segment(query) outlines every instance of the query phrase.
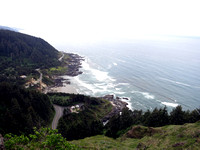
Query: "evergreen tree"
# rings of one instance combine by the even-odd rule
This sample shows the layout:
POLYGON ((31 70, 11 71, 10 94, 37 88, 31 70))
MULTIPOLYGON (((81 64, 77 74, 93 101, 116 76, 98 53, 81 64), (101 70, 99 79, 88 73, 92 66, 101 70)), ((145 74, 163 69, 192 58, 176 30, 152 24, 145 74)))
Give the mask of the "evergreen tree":
POLYGON ((7 83, 1 83, 0 86, 0 98, 1 96, 0 103, 0 132, 3 134, 11 132, 11 133, 18 134, 22 132, 29 133, 31 132, 34 126, 39 127, 44 126, 48 124, 53 114, 53 107, 48 97, 45 95, 35 91, 31 91, 21 88, 18 86, 14 86, 7 83))
POLYGON ((180 105, 178 106, 174 109, 172 111, 170 114, 170 124, 181 125, 185 123, 186 123, 185 116, 185 112, 183 111, 181 106, 180 105))

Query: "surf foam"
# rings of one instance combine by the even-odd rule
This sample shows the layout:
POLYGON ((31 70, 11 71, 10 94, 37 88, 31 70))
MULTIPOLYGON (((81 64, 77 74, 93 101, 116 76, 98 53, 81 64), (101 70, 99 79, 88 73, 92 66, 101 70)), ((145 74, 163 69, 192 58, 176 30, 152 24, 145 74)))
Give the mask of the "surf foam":
POLYGON ((161 102, 162 104, 168 106, 172 107, 176 107, 180 104, 175 103, 163 102, 161 102))
POLYGON ((135 93, 143 94, 142 95, 147 99, 155 99, 155 96, 150 94, 151 93, 146 92, 134 91, 130 92, 134 94, 135 93))
POLYGON ((89 63, 87 62, 89 61, 87 58, 86 60, 82 62, 82 68, 85 70, 89 71, 94 75, 97 80, 101 82, 104 81, 108 80, 115 81, 115 79, 109 76, 108 73, 108 72, 101 71, 90 67, 89 63))
POLYGON ((145 98, 150 99, 154 99, 156 97, 153 95, 148 94, 150 93, 144 92, 142 93, 142 94, 145 98))

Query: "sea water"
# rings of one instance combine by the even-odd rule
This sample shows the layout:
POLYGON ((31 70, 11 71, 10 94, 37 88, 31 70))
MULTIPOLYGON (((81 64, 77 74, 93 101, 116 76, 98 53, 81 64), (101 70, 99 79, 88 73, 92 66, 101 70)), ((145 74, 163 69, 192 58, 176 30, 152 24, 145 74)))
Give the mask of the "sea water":
POLYGON ((111 93, 117 97, 126 98, 121 100, 123 100, 127 102, 130 109, 152 110, 156 107, 158 108, 166 106, 170 110, 179 105, 181 105, 185 110, 189 109, 190 110, 200 107, 200 38, 184 37, 163 37, 159 38, 140 39, 110 42, 104 42, 79 46, 69 47, 68 51, 78 53, 86 59, 82 63, 81 71, 84 71, 81 75, 74 77, 72 81, 76 86, 79 93, 94 96, 103 96, 111 93))

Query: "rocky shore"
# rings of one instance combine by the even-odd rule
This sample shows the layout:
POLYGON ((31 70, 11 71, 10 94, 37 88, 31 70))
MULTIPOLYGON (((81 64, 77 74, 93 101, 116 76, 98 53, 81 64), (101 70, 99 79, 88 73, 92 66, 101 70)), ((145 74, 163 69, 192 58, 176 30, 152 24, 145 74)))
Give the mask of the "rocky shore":
POLYGON ((66 75, 70 76, 74 77, 72 76, 78 76, 76 75, 82 74, 82 72, 78 70, 81 68, 81 61, 82 61, 85 59, 77 54, 67 53, 67 54, 69 57, 67 67, 68 69, 66 75))
MULTIPOLYGON (((122 97, 124 98, 116 97, 115 99, 114 95, 106 95, 102 97, 100 97, 100 98, 108 100, 113 106, 111 111, 105 116, 102 119, 102 121, 104 125, 107 123, 110 118, 117 114, 120 114, 124 108, 127 108, 128 103, 122 101, 122 99, 127 100, 129 99, 122 97)), ((75 94, 77 93, 73 86, 72 84, 71 86, 70 80, 63 76, 56 76, 54 77, 55 85, 52 87, 48 87, 48 92, 58 92, 75 93, 75 94)), ((83 73, 79 70, 81 67, 81 61, 84 61, 84 58, 76 54, 67 53, 67 54, 69 57, 67 60, 67 67, 68 69, 66 74, 64 75, 71 77, 77 76, 78 75, 83 73)))
POLYGON ((103 97, 102 98, 107 100, 111 102, 110 103, 114 106, 113 107, 110 113, 109 113, 105 116, 104 117, 102 120, 103 124, 105 125, 111 117, 112 117, 117 114, 120 114, 124 108, 127 108, 128 103, 121 101, 119 97, 115 98, 114 99, 114 95, 106 95, 103 97))
POLYGON ((60 92, 73 93, 77 93, 73 86, 71 86, 71 84, 70 79, 65 78, 66 76, 71 77, 77 76, 78 75, 83 73, 79 70, 81 67, 81 61, 85 61, 83 60, 85 59, 77 54, 69 53, 63 53, 63 55, 60 59, 59 57, 59 61, 64 61, 65 65, 67 69, 67 71, 62 75, 53 76, 54 84, 53 86, 48 86, 44 91, 44 93, 53 92, 60 92), (67 56, 67 59, 63 60, 64 56, 67 56))

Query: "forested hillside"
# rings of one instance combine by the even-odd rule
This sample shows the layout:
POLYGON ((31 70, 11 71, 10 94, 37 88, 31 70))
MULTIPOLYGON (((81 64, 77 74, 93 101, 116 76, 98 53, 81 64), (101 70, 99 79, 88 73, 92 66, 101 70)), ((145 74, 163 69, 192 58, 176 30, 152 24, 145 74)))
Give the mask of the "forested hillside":
POLYGON ((51 123, 50 122, 52 117, 53 117, 54 111, 53 107, 47 95, 39 93, 40 92, 27 90, 17 87, 19 86, 13 86, 7 83, 1 83, 0 86, 0 134, 11 133, 17 134, 22 133, 30 133, 33 131, 33 127, 42 128, 40 127, 46 126, 51 123))
POLYGON ((17 32, 6 30, 0 30, 0 56, 3 57, 3 56, 9 58, 13 61, 15 61, 21 65, 28 66, 43 67, 47 67, 52 66, 56 64, 58 64, 58 51, 48 43, 42 39, 28 35, 17 32))
POLYGON ((53 47, 41 38, 37 38, 32 36, 8 30, 0 30, 0 81, 8 81, 13 83, 18 82, 22 79, 18 78, 22 75, 36 74, 35 69, 40 68, 42 69, 47 68, 54 67, 60 65, 60 61, 58 59, 59 55, 58 57, 59 52, 53 47))

